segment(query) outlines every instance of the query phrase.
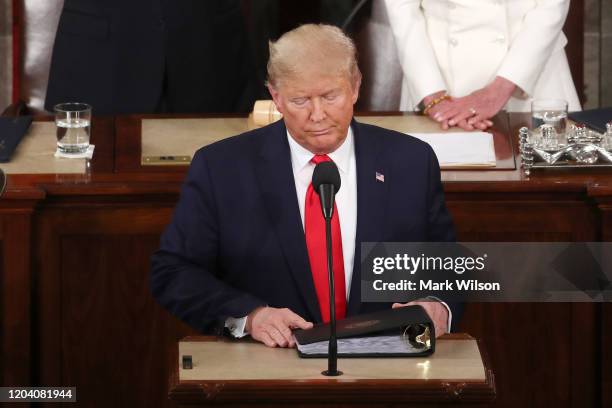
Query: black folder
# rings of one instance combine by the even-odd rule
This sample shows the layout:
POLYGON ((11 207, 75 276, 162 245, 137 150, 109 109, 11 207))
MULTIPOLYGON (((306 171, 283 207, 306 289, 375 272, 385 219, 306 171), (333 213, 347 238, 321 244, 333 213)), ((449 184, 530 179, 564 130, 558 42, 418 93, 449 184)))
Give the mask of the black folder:
POLYGON ((607 108, 603 108, 580 111, 576 112, 572 112, 568 115, 570 119, 578 123, 583 123, 588 127, 600 133, 606 133, 606 123, 612 121, 612 106, 607 108))
MULTIPOLYGON (((433 323, 424 309, 420 306, 415 305, 354 316, 337 321, 338 357, 417 357, 431 355, 435 350, 435 331, 433 323), (371 349, 362 349, 356 352, 354 345, 357 339, 361 343, 372 345, 371 349), (384 349, 388 342, 394 343, 392 349, 384 349)), ((327 324, 316 324, 312 329, 304 330, 299 329, 294 331, 299 356, 306 358, 318 358, 327 357, 327 346, 331 327, 327 324), (305 346, 314 346, 312 350, 305 351, 305 346)))
POLYGON ((18 145, 26 133, 32 121, 32 116, 21 116, 19 117, 0 117, 0 162, 9 162, 11 157, 18 145))

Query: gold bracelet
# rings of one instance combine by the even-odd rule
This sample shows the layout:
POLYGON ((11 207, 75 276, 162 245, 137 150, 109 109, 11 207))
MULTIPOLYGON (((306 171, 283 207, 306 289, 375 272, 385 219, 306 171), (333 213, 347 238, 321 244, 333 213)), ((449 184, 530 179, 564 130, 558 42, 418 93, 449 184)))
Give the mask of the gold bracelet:
POLYGON ((445 100, 450 99, 450 96, 446 93, 441 96, 437 98, 436 98, 427 105, 423 111, 424 114, 427 115, 429 110, 439 103, 445 100))

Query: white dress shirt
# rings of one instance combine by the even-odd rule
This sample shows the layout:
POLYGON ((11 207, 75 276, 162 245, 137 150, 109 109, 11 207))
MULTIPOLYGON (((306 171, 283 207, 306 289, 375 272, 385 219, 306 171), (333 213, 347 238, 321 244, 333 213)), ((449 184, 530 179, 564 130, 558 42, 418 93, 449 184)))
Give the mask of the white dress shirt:
MULTIPOLYGON (((341 180, 341 186, 336 195, 335 201, 338 214, 342 241, 346 294, 347 302, 349 294, 354 261, 357 214, 357 190, 356 167, 352 129, 349 128, 347 137, 339 148, 327 155, 338 166, 341 180)), ((291 159, 298 201, 303 227, 304 227, 306 193, 311 182, 315 166, 310 160, 314 157, 312 153, 297 143, 288 132, 288 138, 291 154, 291 159)))

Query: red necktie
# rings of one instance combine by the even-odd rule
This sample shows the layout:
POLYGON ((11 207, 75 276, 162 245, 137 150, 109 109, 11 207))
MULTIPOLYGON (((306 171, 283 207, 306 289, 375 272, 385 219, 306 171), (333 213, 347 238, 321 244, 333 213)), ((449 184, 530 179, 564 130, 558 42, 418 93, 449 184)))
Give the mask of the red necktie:
MULTIPOLYGON (((330 318, 329 301, 329 290, 326 248, 325 220, 323 215, 319 196, 310 184, 306 193, 305 214, 305 233, 311 269, 323 322, 329 322, 330 318)), ((346 299, 345 278, 341 234, 337 208, 335 204, 331 222, 332 230, 332 248, 334 279, 336 319, 343 319, 346 314, 346 299)), ((332 160, 326 155, 315 155, 310 161, 316 164, 332 160)))

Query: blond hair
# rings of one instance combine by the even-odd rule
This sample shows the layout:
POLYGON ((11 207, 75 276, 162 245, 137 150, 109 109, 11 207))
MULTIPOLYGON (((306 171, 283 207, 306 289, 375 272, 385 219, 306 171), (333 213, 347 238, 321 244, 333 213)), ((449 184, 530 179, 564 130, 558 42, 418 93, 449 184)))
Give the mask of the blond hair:
POLYGON ((354 86, 359 83, 361 76, 357 63, 356 48, 352 40, 338 27, 324 24, 304 24, 284 34, 275 42, 269 41, 269 58, 267 66, 267 83, 276 89, 282 81, 298 76, 306 72, 320 72, 325 75, 341 75, 346 76, 354 86))

